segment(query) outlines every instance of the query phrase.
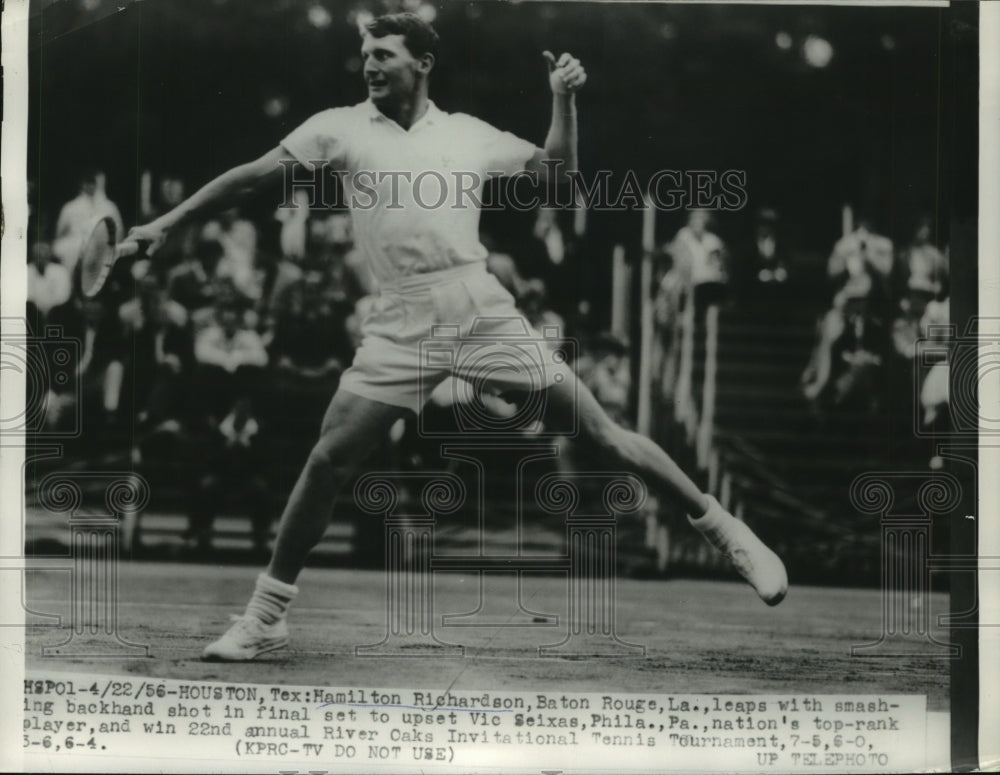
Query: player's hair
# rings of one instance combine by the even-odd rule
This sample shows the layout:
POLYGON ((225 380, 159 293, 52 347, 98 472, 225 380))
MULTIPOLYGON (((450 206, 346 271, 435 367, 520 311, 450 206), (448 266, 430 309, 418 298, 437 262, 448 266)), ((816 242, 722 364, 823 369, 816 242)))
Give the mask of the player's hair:
POLYGON ((365 25, 366 32, 377 38, 398 34, 403 36, 406 47, 413 56, 418 58, 430 54, 436 58, 439 38, 432 26, 417 15, 409 12, 380 15, 365 25))

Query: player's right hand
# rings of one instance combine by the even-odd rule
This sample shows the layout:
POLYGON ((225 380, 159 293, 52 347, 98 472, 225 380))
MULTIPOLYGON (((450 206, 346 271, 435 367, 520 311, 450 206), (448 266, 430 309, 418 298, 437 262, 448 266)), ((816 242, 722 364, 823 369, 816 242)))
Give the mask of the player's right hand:
POLYGON ((151 256, 162 246, 167 234, 167 230, 154 222, 140 226, 133 227, 128 233, 126 237, 126 241, 136 241, 148 243, 145 253, 151 256))
POLYGON ((542 52, 549 69, 549 78, 551 91, 557 95, 573 94, 583 86, 587 79, 587 75, 579 60, 568 53, 563 53, 557 60, 551 51, 546 50, 542 52))

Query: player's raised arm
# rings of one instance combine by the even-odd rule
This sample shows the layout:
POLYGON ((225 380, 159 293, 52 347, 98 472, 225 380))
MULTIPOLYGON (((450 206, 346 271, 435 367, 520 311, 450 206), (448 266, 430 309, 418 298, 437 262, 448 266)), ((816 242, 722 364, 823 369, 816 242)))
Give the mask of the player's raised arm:
POLYGON ((213 179, 172 210, 147 224, 133 228, 129 233, 129 239, 150 242, 150 247, 147 252, 152 253, 159 247, 168 232, 179 224, 198 214, 224 209, 236 198, 250 192, 266 182, 280 176, 284 168, 282 162, 295 159, 283 146, 279 145, 255 160, 232 168, 213 179))
POLYGON ((549 67, 549 84, 553 95, 551 124, 543 148, 538 149, 526 167, 530 171, 537 172, 542 180, 546 179, 550 167, 544 161, 558 161, 563 164, 558 168, 561 174, 578 169, 577 144, 577 115, 575 94, 586 82, 587 75, 579 60, 567 53, 563 53, 557 61, 551 51, 544 51, 543 55, 549 67))

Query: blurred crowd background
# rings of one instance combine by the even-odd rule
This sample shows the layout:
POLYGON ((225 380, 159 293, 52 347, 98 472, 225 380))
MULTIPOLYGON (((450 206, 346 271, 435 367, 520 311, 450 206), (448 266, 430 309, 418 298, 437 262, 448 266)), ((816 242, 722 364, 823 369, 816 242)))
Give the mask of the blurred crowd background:
MULTIPOLYGON (((948 358, 915 359, 918 339, 936 339, 947 353, 951 275, 947 213, 960 193, 941 183, 950 147, 941 141, 940 59, 944 20, 936 9, 551 3, 301 2, 294 0, 149 0, 118 8, 100 0, 66 0, 35 9, 30 57, 28 326, 39 337, 54 325, 81 343, 76 383, 50 391, 45 422, 51 430, 79 414, 85 432, 66 446, 67 457, 81 466, 129 466, 151 478, 155 508, 184 516, 186 546, 209 552, 218 514, 245 515, 253 547, 262 551, 328 401, 359 343, 361 323, 376 291, 344 210, 310 208, 300 193, 293 208, 276 208, 282 192, 271 190, 174 233, 155 259, 121 263, 98 299, 82 298, 74 272, 82 241, 96 217, 110 216, 122 227, 158 216, 215 175, 268 149, 314 111, 363 100, 357 25, 380 11, 413 10, 434 23, 443 40, 431 96, 445 110, 464 111, 540 143, 550 110, 541 50, 569 50, 585 63, 591 78, 579 99, 581 168, 648 177, 659 169, 746 171, 748 203, 740 212, 687 209, 657 214, 649 300, 641 299, 638 271, 627 274, 632 300, 623 322, 613 303, 616 248, 635 268, 642 253, 642 213, 543 209, 484 212, 481 230, 489 265, 534 325, 555 325, 580 345, 575 367, 615 419, 634 428, 642 374, 655 385, 653 434, 680 460, 696 465, 691 419, 679 407, 690 399, 705 416, 704 371, 683 360, 703 362, 708 336, 714 337, 713 434, 749 504, 755 487, 770 489, 758 509, 776 534, 793 525, 829 550, 828 570, 837 578, 875 574, 877 555, 862 570, 855 559, 878 531, 832 509, 827 492, 846 494, 846 474, 888 461, 940 468, 930 444, 914 439, 914 427, 948 427, 948 358), (654 308, 653 368, 640 369, 641 309, 654 308)), ((380 452, 382 464, 404 470, 441 465, 412 422, 399 423, 380 452)), ((659 569, 686 555, 657 544, 657 524, 670 521, 655 500, 634 541, 659 569)), ((464 400, 446 384, 427 407, 433 422, 448 424, 452 403, 464 400)))

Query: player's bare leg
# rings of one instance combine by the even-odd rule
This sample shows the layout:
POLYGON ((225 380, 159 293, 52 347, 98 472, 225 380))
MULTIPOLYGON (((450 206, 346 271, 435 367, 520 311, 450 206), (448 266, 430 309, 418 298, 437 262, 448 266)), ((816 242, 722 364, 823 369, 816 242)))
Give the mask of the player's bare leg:
POLYGON ((634 473, 660 493, 678 499, 689 515, 688 520, 711 543, 728 557, 740 573, 755 589, 760 597, 770 605, 777 605, 787 593, 787 576, 783 563, 746 525, 725 511, 715 498, 702 492, 661 447, 650 439, 614 423, 587 388, 581 382, 570 379, 548 388, 546 411, 555 423, 564 427, 575 412, 579 432, 577 442, 592 449, 611 467, 634 473))
POLYGON ((267 572, 271 577, 288 584, 294 583, 309 553, 322 537, 329 523, 334 499, 353 472, 385 437, 391 426, 405 414, 405 410, 344 391, 338 391, 330 403, 322 422, 320 434, 292 491, 280 521, 276 543, 267 572))
POLYGON ((345 391, 337 391, 323 418, 320 434, 290 495, 280 522, 276 544, 267 571, 258 577, 254 592, 243 616, 220 638, 205 649, 203 658, 213 660, 244 661, 285 646, 289 642, 285 614, 298 591, 294 583, 309 553, 322 537, 329 523, 334 499, 358 466, 385 436, 392 424, 405 413, 403 409, 367 399, 345 391))

